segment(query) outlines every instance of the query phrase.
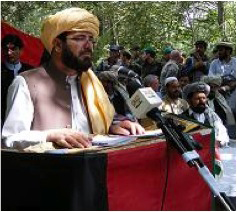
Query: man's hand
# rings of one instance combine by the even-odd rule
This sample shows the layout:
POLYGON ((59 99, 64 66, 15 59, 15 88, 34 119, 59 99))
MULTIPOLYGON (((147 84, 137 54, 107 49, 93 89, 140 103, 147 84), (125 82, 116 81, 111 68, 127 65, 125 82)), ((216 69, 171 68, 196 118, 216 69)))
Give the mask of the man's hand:
POLYGON ((62 129, 50 130, 49 129, 46 141, 47 139, 47 142, 52 142, 57 145, 61 147, 68 148, 86 148, 91 146, 92 137, 82 133, 75 130, 64 128, 66 129, 62 129))
POLYGON ((111 134, 128 135, 144 134, 145 133, 145 129, 138 123, 129 121, 130 120, 123 120, 125 121, 120 121, 119 123, 115 125, 111 125, 110 128, 110 132, 111 134))
POLYGON ((200 62, 198 61, 202 61, 202 59, 199 53, 198 52, 194 52, 193 55, 193 56, 196 60, 196 61, 200 62))

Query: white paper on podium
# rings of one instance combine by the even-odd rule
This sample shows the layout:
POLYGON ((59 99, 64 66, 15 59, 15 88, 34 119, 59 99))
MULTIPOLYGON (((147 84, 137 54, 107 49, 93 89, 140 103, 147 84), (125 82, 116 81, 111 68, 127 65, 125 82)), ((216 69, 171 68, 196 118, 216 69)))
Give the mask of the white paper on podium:
POLYGON ((149 130, 144 133, 146 134, 138 135, 129 135, 128 137, 144 138, 153 137, 159 136, 163 134, 162 130, 161 129, 158 129, 154 130, 149 130))
POLYGON ((115 135, 95 135, 97 136, 93 137, 92 144, 94 146, 114 146, 128 143, 137 139, 136 137, 125 136, 115 135))
POLYGON ((145 134, 139 135, 130 135, 126 136, 118 135, 97 135, 93 137, 92 144, 94 146, 114 146, 119 145, 126 144, 130 142, 134 141, 138 138, 142 138, 155 137, 161 135, 162 133, 161 129, 156 129, 158 130, 146 131, 145 134))

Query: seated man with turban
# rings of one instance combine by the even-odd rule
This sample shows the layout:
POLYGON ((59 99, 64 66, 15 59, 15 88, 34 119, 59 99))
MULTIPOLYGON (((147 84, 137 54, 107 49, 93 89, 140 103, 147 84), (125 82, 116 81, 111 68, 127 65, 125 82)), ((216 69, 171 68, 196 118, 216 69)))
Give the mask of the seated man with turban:
POLYGON ((90 68, 92 64, 92 54, 95 40, 99 33, 99 22, 97 18, 86 10, 78 8, 66 9, 48 17, 44 22, 41 33, 41 39, 46 49, 50 55, 50 59, 40 67, 36 68, 17 76, 9 89, 7 113, 7 117, 2 130, 3 146, 7 148, 11 148, 22 149, 32 145, 43 144, 47 142, 51 142, 57 146, 67 148, 85 148, 91 146, 91 137, 87 134, 105 134, 109 133, 126 135, 133 134, 140 134, 144 133, 144 129, 137 123, 128 120, 117 122, 113 122, 114 114, 114 110, 102 85, 90 68))
POLYGON ((167 77, 165 81, 166 94, 159 109, 167 113, 172 113, 177 115, 182 113, 188 109, 188 103, 183 99, 179 98, 181 91, 180 85, 178 79, 175 77, 167 77))
POLYGON ((186 99, 189 104, 189 109, 183 112, 182 116, 195 120, 203 124, 208 125, 214 128, 215 134, 215 138, 217 142, 220 146, 225 146, 229 141, 229 137, 226 129, 218 115, 207 105, 207 97, 210 91, 210 85, 209 87, 206 83, 200 82, 195 82, 184 87, 183 94, 184 99, 186 99))

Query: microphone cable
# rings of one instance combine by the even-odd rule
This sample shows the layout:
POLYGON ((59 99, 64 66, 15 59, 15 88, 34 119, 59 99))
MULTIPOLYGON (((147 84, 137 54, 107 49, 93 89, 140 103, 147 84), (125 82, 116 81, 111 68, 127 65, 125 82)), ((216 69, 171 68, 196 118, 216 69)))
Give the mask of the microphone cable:
POLYGON ((161 204, 161 209, 159 210, 163 211, 164 210, 164 206, 166 198, 167 189, 169 176, 169 172, 170 156, 170 152, 171 144, 170 146, 169 142, 166 141, 166 155, 167 157, 166 166, 165 181, 163 190, 162 194, 163 192, 161 204))

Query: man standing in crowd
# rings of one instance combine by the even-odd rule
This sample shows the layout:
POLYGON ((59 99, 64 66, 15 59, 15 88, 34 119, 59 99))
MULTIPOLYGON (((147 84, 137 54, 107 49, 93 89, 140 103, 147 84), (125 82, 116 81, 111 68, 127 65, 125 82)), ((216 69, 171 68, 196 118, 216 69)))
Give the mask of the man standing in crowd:
POLYGON ((160 77, 161 69, 161 63, 160 63, 155 59, 156 55, 156 51, 155 48, 151 47, 147 47, 146 49, 145 47, 142 57, 143 62, 142 66, 142 70, 141 77, 143 78, 149 74, 153 74, 159 77, 160 77))
POLYGON ((140 76, 141 74, 141 66, 136 63, 133 61, 132 60, 132 54, 127 50, 123 50, 121 53, 121 62, 120 66, 123 66, 135 72, 140 76))
POLYGON ((189 75, 192 79, 193 82, 200 81, 201 77, 205 75, 208 75, 209 65, 208 57, 205 54, 208 44, 204 41, 200 40, 195 42, 195 52, 191 54, 191 57, 187 58, 186 63, 186 65, 185 65, 189 75))
POLYGON ((120 47, 117 45, 110 45, 109 50, 109 57, 107 58, 102 60, 100 64, 98 66, 96 70, 96 72, 97 74, 103 71, 107 71, 110 70, 111 67, 115 65, 120 65, 120 47))
POLYGON ((132 56, 130 52, 126 50, 122 50, 120 54, 121 54, 121 66, 123 66, 127 68, 129 68, 129 67, 131 64, 131 60, 132 56))
POLYGON ((177 115, 182 113, 188 109, 188 103, 184 100, 180 98, 179 97, 181 93, 181 91, 179 83, 177 78, 175 77, 168 77, 165 81, 166 96, 162 102, 161 106, 158 108, 162 111, 166 111, 164 112, 169 113, 177 114, 177 115))
POLYGON ((161 60, 161 64, 163 68, 165 64, 170 60, 170 56, 173 49, 169 46, 167 48, 166 46, 163 52, 163 56, 161 60))
POLYGON ((179 65, 182 60, 182 58, 181 53, 177 50, 173 50, 171 53, 170 59, 163 68, 161 74, 160 79, 161 89, 161 93, 162 97, 164 97, 166 93, 165 88, 165 82, 166 78, 171 77, 177 77, 179 72, 179 65))
POLYGON ((182 114, 183 116, 197 121, 203 124, 208 125, 214 128, 215 132, 215 138, 217 143, 221 146, 225 146, 229 141, 229 137, 226 129, 218 115, 207 105, 207 97, 210 91, 210 87, 206 84, 202 82, 194 82, 196 83, 189 84, 185 87, 183 93, 184 99, 186 99, 189 105, 189 109, 185 111, 182 114))
POLYGON ((5 117, 6 107, 6 103, 8 88, 12 82, 15 77, 20 73, 27 70, 28 70, 34 67, 20 61, 20 57, 24 46, 23 42, 17 35, 9 34, 3 38, 1 43, 2 49, 2 54, 5 60, 2 62, 1 67, 1 123, 3 124, 5 117))
POLYGON ((41 39, 45 47, 51 56, 50 60, 42 66, 23 73, 15 78, 14 82, 9 88, 7 117, 2 130, 3 146, 9 148, 14 148, 21 149, 32 145, 50 142, 57 146, 65 148, 85 148, 91 146, 91 142, 90 133, 103 134, 109 133, 129 135, 130 134, 140 134, 144 133, 144 129, 137 123, 126 120, 113 123, 113 120, 115 112, 101 83, 90 68, 92 64, 92 55, 94 43, 99 33, 99 22, 96 16, 81 8, 69 8, 48 17, 44 21, 41 33, 41 39))
POLYGON ((220 87, 219 92, 223 94, 226 98, 229 105, 235 114, 236 114, 236 58, 232 57, 231 56, 233 49, 232 44, 230 43, 225 42, 221 42, 216 46, 218 50, 218 59, 213 60, 210 66, 209 75, 210 76, 217 76, 217 75, 222 77, 222 83, 220 87))
POLYGON ((191 80, 190 79, 190 78, 187 73, 186 71, 181 70, 179 74, 178 73, 178 78, 181 89, 182 91, 184 87, 189 84, 191 80))
POLYGON ((142 65, 141 53, 140 49, 141 50, 139 46, 138 45, 134 45, 130 50, 132 54, 132 62, 133 62, 139 65, 142 65))

